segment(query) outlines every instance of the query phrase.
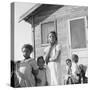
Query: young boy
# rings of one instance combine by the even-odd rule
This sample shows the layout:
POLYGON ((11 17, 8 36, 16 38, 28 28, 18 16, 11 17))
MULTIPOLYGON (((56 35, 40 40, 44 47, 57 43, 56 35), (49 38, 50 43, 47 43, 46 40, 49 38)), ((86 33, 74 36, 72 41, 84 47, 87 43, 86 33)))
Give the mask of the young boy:
POLYGON ((74 54, 72 56, 72 70, 73 80, 75 84, 78 84, 79 82, 79 76, 80 72, 78 64, 79 59, 78 55, 74 54))
POLYGON ((84 70, 85 66, 82 64, 80 64, 79 67, 80 71, 79 78, 79 83, 87 83, 88 81, 88 79, 85 75, 85 68, 84 70))
POLYGON ((73 84, 72 77, 72 69, 71 68, 72 64, 71 59, 66 59, 66 73, 65 77, 64 84, 73 84))
POLYGON ((24 60, 20 62, 20 63, 19 67, 17 71, 18 72, 20 77, 21 77, 21 80, 18 82, 20 82, 20 86, 23 87, 30 87, 35 86, 35 78, 38 73, 38 67, 36 61, 32 58, 30 56, 33 50, 33 49, 32 45, 26 44, 22 47, 22 51, 24 58, 24 60), (33 72, 33 73, 32 74, 32 72, 33 72))
POLYGON ((43 56, 39 56, 41 57, 38 57, 37 62, 37 64, 39 68, 38 67, 39 71, 39 74, 38 72, 37 78, 41 80, 41 82, 38 82, 38 79, 37 82, 37 86, 46 86, 47 84, 47 83, 46 70, 44 66, 45 62, 43 56))

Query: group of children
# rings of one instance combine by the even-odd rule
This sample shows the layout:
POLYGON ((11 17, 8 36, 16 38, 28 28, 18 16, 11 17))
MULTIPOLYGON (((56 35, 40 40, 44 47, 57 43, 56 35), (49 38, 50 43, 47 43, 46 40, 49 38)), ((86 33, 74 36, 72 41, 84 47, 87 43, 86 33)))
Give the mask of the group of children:
MULTIPOLYGON (((33 49, 32 45, 26 44, 25 44, 22 49, 23 55, 25 59, 22 61, 16 61, 18 62, 11 61, 11 86, 16 87, 26 87, 41 86, 48 86, 48 84, 46 72, 45 62, 43 56, 38 57, 37 60, 35 60, 32 58, 30 56, 33 50, 33 49)), ((72 60, 68 59, 66 61, 66 65, 67 75, 66 73, 64 83, 67 84, 76 84, 80 83, 84 82, 82 83, 87 83, 87 77, 85 77, 85 71, 83 69, 83 65, 79 65, 78 67, 78 57, 77 55, 73 55, 72 58, 72 60)))
POLYGON ((66 62, 66 70, 67 72, 65 76, 64 84, 76 84, 87 83, 88 81, 88 79, 85 74, 86 73, 85 68, 86 67, 82 64, 78 65, 78 61, 79 59, 78 55, 74 54, 72 56, 72 61, 71 59, 67 59, 66 62))
POLYGON ((26 44, 25 44, 22 49, 23 55, 25 59, 22 61, 15 61, 17 62, 11 61, 11 86, 16 87, 26 87, 41 86, 46 86, 48 85, 47 80, 46 72, 45 63, 43 56, 38 57, 37 60, 34 60, 34 59, 30 57, 31 52, 32 54, 33 49, 32 45, 26 44))

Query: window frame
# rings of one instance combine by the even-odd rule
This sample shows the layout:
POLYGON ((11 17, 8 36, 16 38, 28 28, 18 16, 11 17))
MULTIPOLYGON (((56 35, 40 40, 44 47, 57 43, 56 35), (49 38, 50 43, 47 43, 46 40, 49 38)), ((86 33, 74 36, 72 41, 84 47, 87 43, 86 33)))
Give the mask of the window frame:
POLYGON ((57 20, 51 20, 49 21, 48 21, 40 23, 40 30, 41 34, 40 32, 41 36, 40 34, 41 38, 41 45, 42 47, 47 46, 50 44, 48 43, 43 44, 42 41, 42 25, 45 24, 53 22, 54 23, 54 27, 56 34, 57 32, 57 20))
POLYGON ((82 16, 82 17, 73 18, 68 20, 68 24, 69 28, 68 26, 69 39, 69 48, 71 48, 71 49, 70 53, 73 49, 74 52, 77 51, 82 51, 87 50, 88 46, 88 35, 87 30, 88 32, 87 25, 87 20, 86 16, 82 16), (76 19, 84 19, 85 25, 85 34, 86 44, 86 48, 78 48, 74 49, 71 47, 71 34, 70 25, 70 21, 74 20, 78 20, 76 19))

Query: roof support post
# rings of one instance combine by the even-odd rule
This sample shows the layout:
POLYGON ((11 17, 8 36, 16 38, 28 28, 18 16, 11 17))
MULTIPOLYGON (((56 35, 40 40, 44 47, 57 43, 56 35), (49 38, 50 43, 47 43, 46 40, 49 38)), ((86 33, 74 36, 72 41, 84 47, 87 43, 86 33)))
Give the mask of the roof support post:
POLYGON ((33 49, 34 53, 34 59, 36 59, 36 55, 35 42, 35 31, 34 20, 34 16, 31 17, 32 21, 31 19, 32 22, 31 25, 32 26, 33 38, 33 45, 34 51, 33 49))

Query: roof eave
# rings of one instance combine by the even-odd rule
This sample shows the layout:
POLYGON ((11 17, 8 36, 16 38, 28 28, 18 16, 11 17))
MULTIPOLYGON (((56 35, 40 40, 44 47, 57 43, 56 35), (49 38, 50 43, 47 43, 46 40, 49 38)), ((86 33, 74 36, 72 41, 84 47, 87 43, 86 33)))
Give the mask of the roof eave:
POLYGON ((20 22, 26 18, 27 16, 32 14, 32 12, 33 12, 43 4, 37 3, 39 4, 37 4, 34 6, 21 16, 20 15, 19 22, 20 22))

